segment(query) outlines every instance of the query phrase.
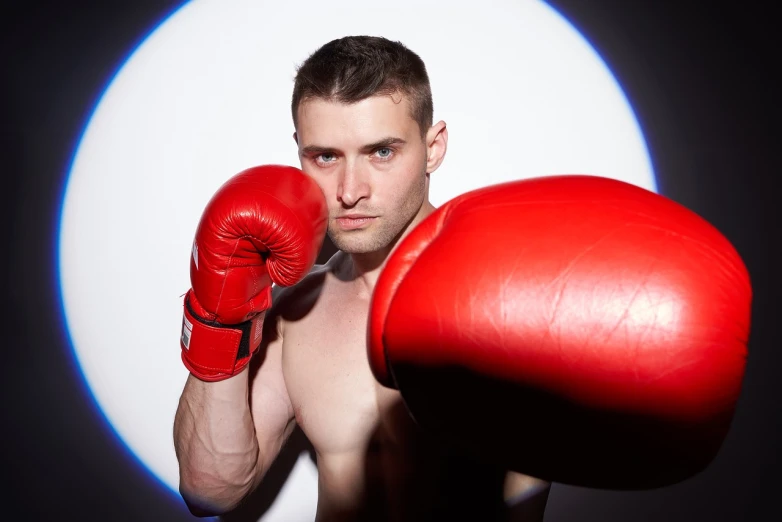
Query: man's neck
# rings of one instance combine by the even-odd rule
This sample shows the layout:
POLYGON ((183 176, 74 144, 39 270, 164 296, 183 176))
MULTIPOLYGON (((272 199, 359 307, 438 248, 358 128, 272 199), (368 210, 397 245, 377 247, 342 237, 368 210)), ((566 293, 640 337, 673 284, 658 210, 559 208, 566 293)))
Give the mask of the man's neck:
POLYGON ((380 273, 392 249, 384 249, 383 251, 379 251, 363 254, 350 254, 346 255, 343 272, 352 283, 360 297, 369 298, 372 294, 374 288, 380 273))
POLYGON ((421 210, 398 237, 389 245, 383 249, 373 252, 358 254, 346 254, 340 270, 346 280, 352 281, 355 286, 358 295, 367 299, 371 296, 378 278, 388 258, 401 240, 436 208, 427 201, 421 210))

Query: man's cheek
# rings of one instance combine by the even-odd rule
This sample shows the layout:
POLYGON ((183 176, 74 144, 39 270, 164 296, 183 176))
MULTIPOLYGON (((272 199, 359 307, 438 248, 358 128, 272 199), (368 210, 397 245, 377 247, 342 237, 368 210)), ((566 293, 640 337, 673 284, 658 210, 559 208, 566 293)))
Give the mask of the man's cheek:
POLYGON ((310 173, 305 170, 305 171, 316 183, 320 188, 324 195, 328 204, 330 204, 336 200, 335 193, 336 195, 336 187, 331 187, 328 181, 319 176, 310 173))

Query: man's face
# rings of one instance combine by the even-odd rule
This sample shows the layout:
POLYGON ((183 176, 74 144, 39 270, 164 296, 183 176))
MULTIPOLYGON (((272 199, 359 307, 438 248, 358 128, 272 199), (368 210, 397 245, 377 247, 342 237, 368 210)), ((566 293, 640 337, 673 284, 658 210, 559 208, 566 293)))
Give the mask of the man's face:
POLYGON ((355 254, 379 251, 392 243, 418 215, 428 198, 427 145, 418 125, 412 118, 407 97, 395 96, 375 96, 353 104, 346 104, 318 99, 305 100, 298 108, 297 142, 302 169, 318 183, 327 198, 330 215, 328 229, 329 236, 336 247, 345 252, 355 254))

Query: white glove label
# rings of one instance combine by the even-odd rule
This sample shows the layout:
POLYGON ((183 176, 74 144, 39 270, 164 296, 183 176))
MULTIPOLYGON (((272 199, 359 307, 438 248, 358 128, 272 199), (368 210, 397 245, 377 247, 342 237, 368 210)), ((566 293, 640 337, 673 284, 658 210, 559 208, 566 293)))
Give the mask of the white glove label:
POLYGON ((189 343, 191 338, 193 325, 184 315, 183 320, 182 333, 181 340, 182 344, 186 350, 189 349, 189 343))

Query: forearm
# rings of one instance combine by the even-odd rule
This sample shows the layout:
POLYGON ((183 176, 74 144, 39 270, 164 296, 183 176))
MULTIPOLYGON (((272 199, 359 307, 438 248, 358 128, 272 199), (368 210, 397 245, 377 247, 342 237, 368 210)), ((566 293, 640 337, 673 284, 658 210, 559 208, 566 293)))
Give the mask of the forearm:
POLYGON ((189 376, 177 410, 174 426, 174 442, 180 469, 180 492, 193 513, 199 515, 212 515, 229 510, 241 501, 256 485, 260 474, 259 449, 248 401, 248 370, 231 378, 217 382, 204 382, 189 376))

